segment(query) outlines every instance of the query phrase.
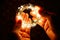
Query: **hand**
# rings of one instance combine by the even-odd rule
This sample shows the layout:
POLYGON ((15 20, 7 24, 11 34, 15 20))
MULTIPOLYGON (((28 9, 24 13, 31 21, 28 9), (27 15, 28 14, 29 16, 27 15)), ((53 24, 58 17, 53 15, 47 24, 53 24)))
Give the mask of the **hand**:
POLYGON ((53 30, 55 30, 53 27, 51 15, 42 13, 40 14, 42 18, 40 20, 39 24, 45 31, 48 36, 51 40, 55 40, 56 39, 56 35, 53 30))
POLYGON ((29 15, 27 13, 24 13, 24 12, 19 15, 16 15, 16 24, 14 29, 14 31, 16 33, 19 39, 21 39, 21 40, 30 40, 30 28, 32 27, 29 24, 31 24, 31 19, 29 18, 29 15), (20 18, 20 16, 22 17, 20 18), (23 18, 22 20, 21 18, 23 18), (25 25, 26 22, 26 25, 25 25), (24 22, 24 21, 26 21, 24 22), (24 23, 24 24, 23 24, 24 23))

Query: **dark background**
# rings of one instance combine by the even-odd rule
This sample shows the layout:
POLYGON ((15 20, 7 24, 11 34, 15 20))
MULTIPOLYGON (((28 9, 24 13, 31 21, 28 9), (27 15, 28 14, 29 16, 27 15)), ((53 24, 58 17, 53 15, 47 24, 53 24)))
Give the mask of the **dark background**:
POLYGON ((0 3, 0 34, 1 38, 0 36, 1 40, 7 40, 7 36, 6 35, 10 32, 11 32, 12 29, 15 23, 15 16, 18 6, 20 6, 22 4, 29 3, 36 4, 42 6, 45 10, 56 13, 57 14, 59 14, 59 10, 60 6, 59 7, 60 3, 58 0, 1 0, 0 3))

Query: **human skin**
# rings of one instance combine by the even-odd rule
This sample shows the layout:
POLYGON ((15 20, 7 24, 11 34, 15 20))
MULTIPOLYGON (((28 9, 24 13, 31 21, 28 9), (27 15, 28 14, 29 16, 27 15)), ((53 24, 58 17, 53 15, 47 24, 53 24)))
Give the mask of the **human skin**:
POLYGON ((42 25, 41 25, 41 23, 40 24, 41 26, 45 30, 46 33, 51 40, 57 40, 57 35, 56 35, 56 32, 54 28, 54 24, 53 24, 52 15, 54 16, 56 16, 55 14, 44 14, 44 13, 40 14, 42 17, 45 18, 45 19, 42 20, 47 20, 45 21, 45 24, 43 24, 44 22, 43 22, 42 25), (44 25, 44 26, 43 26, 44 25))
MULTIPOLYGON (((55 40, 56 39, 56 35, 53 30, 54 30, 51 18, 51 16, 47 15, 39 14, 41 15, 40 20, 40 22, 38 22, 38 26, 39 24, 45 31, 48 36, 51 40, 55 40)), ((18 26, 14 28, 14 33, 16 33, 18 37, 18 40, 30 40, 30 29, 32 28, 24 28, 24 30, 21 26, 22 24, 22 20, 15 19, 18 20, 18 21, 16 21, 16 25, 14 26, 18 26), (20 24, 17 24, 18 22, 19 20, 20 24)), ((31 23, 31 19, 30 19, 28 14, 24 13, 21 14, 24 19, 27 23, 28 25, 28 22, 31 23)), ((32 13, 30 14, 33 16, 32 19, 33 20, 37 19, 35 17, 35 16, 32 15, 32 13), (34 19, 34 18, 35 18, 36 19, 34 19)))
MULTIPOLYGON (((22 23, 22 20, 21 19, 17 19, 16 17, 16 22, 15 26, 13 30, 14 33, 17 34, 18 38, 18 40, 30 40, 30 28, 23 28, 21 27, 22 23)), ((31 19, 29 17, 28 19, 28 14, 25 14, 24 11, 21 15, 24 20, 27 24, 30 23, 31 23, 31 19)), ((16 14, 16 16, 17 16, 17 15, 16 14)))
MULTIPOLYGON (((52 15, 55 16, 57 15, 53 13, 42 13, 44 12, 40 13, 41 17, 39 18, 40 20, 41 21, 37 23, 45 30, 45 31, 48 36, 51 40, 56 40, 57 38, 56 32, 55 31, 53 22, 52 17, 52 15)), ((33 17, 34 19, 32 20, 36 19, 34 17, 35 17, 32 12, 30 13, 33 17)))

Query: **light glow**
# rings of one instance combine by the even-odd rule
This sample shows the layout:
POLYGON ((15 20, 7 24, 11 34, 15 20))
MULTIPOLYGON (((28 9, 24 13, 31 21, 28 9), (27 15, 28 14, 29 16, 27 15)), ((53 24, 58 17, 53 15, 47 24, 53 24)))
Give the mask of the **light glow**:
POLYGON ((19 11, 17 15, 17 20, 22 20, 22 26, 20 27, 25 28, 29 28, 33 26, 37 26, 36 25, 37 20, 39 23, 38 19, 41 17, 38 11, 40 10, 40 7, 36 6, 34 6, 31 4, 28 5, 30 6, 26 5, 22 5, 22 6, 18 8, 19 10, 19 11), (32 20, 36 23, 29 23, 27 22, 26 24, 26 22, 21 15, 21 13, 26 9, 31 9, 30 15, 34 15, 36 18, 36 20, 32 20), (20 8, 21 9, 19 9, 19 8, 20 8))
POLYGON ((30 31, 31 27, 35 27, 39 22, 42 23, 42 20, 40 20, 41 16, 39 13, 39 10, 42 9, 38 6, 34 6, 31 4, 27 5, 29 4, 25 5, 20 5, 22 6, 18 7, 18 11, 19 11, 16 15, 16 20, 17 22, 15 23, 19 22, 19 20, 23 21, 21 23, 21 25, 19 25, 19 30, 15 31, 19 34, 18 35, 21 39, 22 40, 30 40, 30 31), (29 18, 29 14, 28 13, 24 13, 25 8, 26 9, 31 9, 30 14, 30 15, 34 17, 31 18, 33 19, 29 18))

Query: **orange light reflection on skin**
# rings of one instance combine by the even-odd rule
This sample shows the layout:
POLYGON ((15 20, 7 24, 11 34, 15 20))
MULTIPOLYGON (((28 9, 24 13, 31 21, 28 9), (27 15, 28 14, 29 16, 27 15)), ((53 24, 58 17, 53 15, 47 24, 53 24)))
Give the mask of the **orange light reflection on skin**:
MULTIPOLYGON (((32 23, 28 23, 29 21, 26 23, 26 21, 24 20, 24 18, 27 18, 27 16, 25 15, 25 13, 22 12, 23 13, 21 16, 20 12, 18 12, 18 14, 16 15, 16 24, 19 20, 22 20, 22 24, 21 24, 21 27, 19 31, 20 31, 18 35, 21 35, 22 38, 21 38, 21 40, 30 40, 30 29, 32 26, 36 26, 36 23, 33 23, 33 25, 31 25, 32 23), (22 16, 24 16, 24 18, 22 16), (23 37, 26 37, 26 38, 23 37), (28 38, 27 37, 28 37, 28 38), (26 38, 27 38, 27 39, 26 38)), ((34 18, 32 18, 34 21, 37 21, 42 16, 39 14, 40 7, 36 6, 33 9, 31 9, 32 11, 30 12, 30 15, 32 15, 34 18), (35 17, 37 17, 35 18, 35 17)))
POLYGON ((16 22, 19 22, 17 21, 22 20, 22 18, 19 12, 16 16, 16 22))
MULTIPOLYGON (((20 13, 18 12, 18 14, 16 15, 16 24, 19 20, 22 20, 22 26, 21 26, 20 30, 17 31, 17 33, 20 33, 18 35, 21 35, 22 36, 22 40, 31 40, 29 39, 30 38, 30 28, 32 23, 30 24, 30 23, 26 23, 26 21, 25 20, 24 21, 22 16, 24 16, 25 19, 26 15, 24 16, 24 14, 21 16, 20 13), (24 37, 29 37, 29 38, 24 38, 24 37), (20 31, 20 32, 18 32, 18 31, 20 31)), ((29 8, 31 8, 32 11, 30 12, 30 15, 32 15, 34 17, 32 18, 35 23, 38 20, 38 23, 40 26, 42 26, 43 29, 43 26, 44 26, 44 30, 46 30, 47 26, 50 26, 46 24, 45 26, 46 19, 41 17, 40 13, 39 13, 39 10, 41 10, 41 8, 37 6, 34 7, 31 6, 29 8), (38 20, 39 19, 39 20, 38 20)), ((51 35, 53 40, 53 37, 55 37, 54 33, 53 32, 51 28, 48 29, 46 32, 47 34, 51 38, 51 35)), ((36 25, 36 23, 33 24, 32 26, 36 25)))
POLYGON ((39 11, 41 8, 37 6, 35 6, 33 10, 32 8, 32 12, 31 10, 30 14, 35 17, 40 17, 39 11))
MULTIPOLYGON (((27 18, 24 12, 22 15, 18 12, 18 14, 16 15, 16 23, 18 20, 22 20, 22 28, 26 28, 27 27, 27 28, 30 28, 31 26, 34 26, 35 23, 32 25, 32 23, 30 24, 29 23, 26 23, 26 21, 25 20, 24 21, 22 16, 25 16, 24 18, 26 17, 27 18)), ((37 21, 42 16, 39 14, 40 7, 36 6, 33 9, 31 9, 32 11, 30 12, 30 15, 32 15, 33 17, 36 17, 37 21)), ((36 21, 35 19, 34 21, 36 21)), ((31 7, 32 8, 32 7, 31 7)))

